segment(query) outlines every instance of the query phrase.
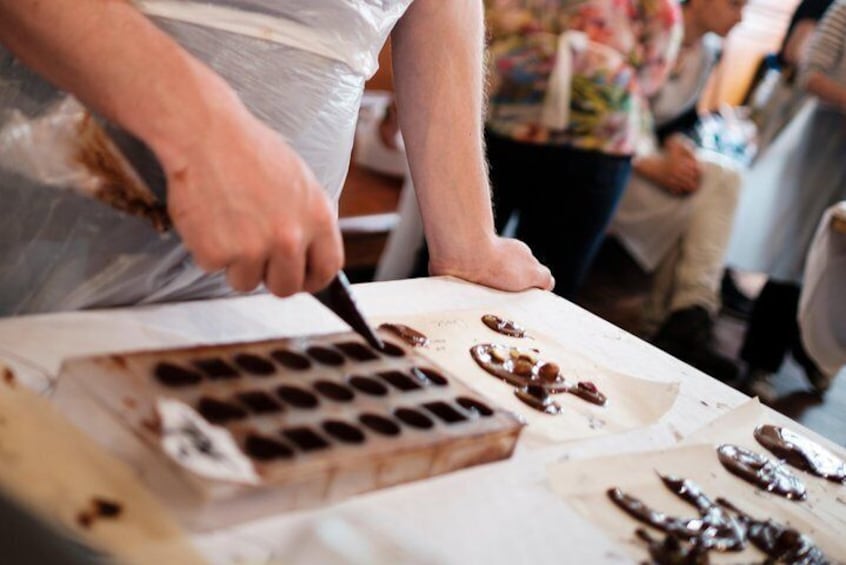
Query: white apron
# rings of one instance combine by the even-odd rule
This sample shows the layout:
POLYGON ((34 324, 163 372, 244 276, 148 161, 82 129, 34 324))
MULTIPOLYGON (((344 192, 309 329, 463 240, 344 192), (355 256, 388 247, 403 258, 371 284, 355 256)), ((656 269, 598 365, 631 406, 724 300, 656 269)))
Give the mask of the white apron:
MULTIPOLYGON (((378 53, 390 31, 412 0, 223 0, 199 2, 146 0, 137 3, 165 32, 227 80, 254 114, 282 134, 311 167, 320 183, 333 197, 337 197, 346 175, 364 81, 376 71, 378 53)), ((206 275, 195 266, 173 231, 161 237, 146 221, 120 213, 97 201, 0 169, 0 316, 14 314, 213 297, 230 293, 222 274, 206 275)), ((11 108, 34 118, 64 96, 0 47, 0 126, 11 108)), ((111 135, 150 187, 161 199, 166 200, 163 176, 153 156, 139 142, 115 128, 111 135)))

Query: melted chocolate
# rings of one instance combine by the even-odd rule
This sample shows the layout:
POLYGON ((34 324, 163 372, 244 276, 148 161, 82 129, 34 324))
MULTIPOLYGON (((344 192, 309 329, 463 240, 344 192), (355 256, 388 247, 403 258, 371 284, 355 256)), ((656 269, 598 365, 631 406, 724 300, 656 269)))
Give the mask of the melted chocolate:
POLYGON ((792 466, 837 483, 846 483, 846 463, 822 446, 806 438, 787 429, 770 425, 763 425, 755 428, 754 435, 757 441, 776 456, 784 460, 792 466))
POLYGON ((365 413, 359 416, 359 421, 370 430, 385 436, 395 436, 401 434, 401 428, 392 420, 376 414, 365 413))
POLYGON ((653 563, 657 565, 709 565, 708 550, 695 544, 686 545, 673 534, 666 534, 663 540, 652 537, 645 529, 639 528, 635 533, 639 538, 647 543, 648 550, 653 563))
POLYGON ((306 370, 310 368, 312 364, 310 360, 302 355, 288 350, 278 349, 280 350, 275 350, 270 353, 271 357, 280 364, 285 367, 292 370, 306 370))
POLYGON ((387 331, 393 334, 412 347, 427 346, 429 341, 426 335, 406 325, 389 323, 384 323, 379 326, 379 329, 387 331))
POLYGON ((493 415, 493 410, 482 402, 468 397, 460 397, 455 400, 458 404, 470 412, 483 417, 488 417, 493 415))
POLYGON ((328 347, 316 346, 311 346, 306 351, 311 358, 321 364, 329 366, 339 366, 344 364, 345 360, 343 356, 337 351, 328 347))
POLYGON ((792 500, 804 500, 807 496, 804 484, 780 463, 769 458, 739 446, 724 444, 717 449, 719 460, 727 470, 739 477, 765 490, 792 500))
POLYGON ((531 407, 546 414, 555 415, 563 413, 563 408, 554 400, 550 397, 548 392, 543 386, 535 384, 531 384, 514 390, 515 395, 522 401, 531 407))
POLYGON ((237 379, 240 375, 237 369, 225 361, 219 358, 210 358, 208 359, 199 359, 192 362, 193 365, 211 379, 217 380, 237 379))
POLYGON ((814 543, 812 539, 796 530, 771 520, 758 520, 743 512, 725 499, 717 499, 720 505, 734 512, 742 522, 746 530, 746 535, 753 545, 776 562, 807 565, 826 565, 830 563, 823 553, 814 543))
POLYGON ((198 373, 175 364, 165 362, 161 362, 156 365, 154 369, 154 377, 163 385, 169 387, 185 387, 199 384, 202 380, 202 376, 198 373))
POLYGON ((465 416, 447 403, 442 401, 435 401, 425 403, 421 406, 446 423, 451 424, 468 420, 465 416))
POLYGON ((703 549, 715 549, 719 551, 742 551, 745 546, 745 534, 741 523, 732 515, 705 495, 697 484, 689 480, 662 476, 661 479, 669 490, 696 508, 699 516, 695 518, 686 519, 671 516, 651 508, 638 499, 623 492, 618 488, 609 489, 607 493, 612 502, 631 516, 641 522, 654 527, 684 541, 693 543, 703 549))
POLYGON ((366 439, 364 433, 356 427, 343 421, 334 420, 330 420, 323 423, 322 427, 325 432, 334 438, 344 443, 357 444, 363 443, 366 439))
POLYGON ((354 376, 349 379, 349 384, 357 390, 363 393, 373 396, 385 396, 388 392, 388 388, 380 382, 368 377, 358 376, 354 376))
POLYGON ((420 429, 430 429, 434 424, 432 420, 420 412, 409 408, 399 408, 393 412, 399 420, 412 427, 420 429))
POLYGON ((527 386, 536 375, 535 369, 540 367, 535 355, 531 352, 504 346, 489 344, 481 344, 470 348, 471 355, 478 365, 490 374, 515 386, 522 387, 527 386))
POLYGON ((420 384, 407 375, 399 371, 388 371, 377 374, 378 376, 400 391, 407 392, 420 389, 422 388, 420 384))
POLYGON ((574 387, 569 387, 566 391, 594 404, 602 406, 606 404, 607 398, 603 393, 599 391, 593 383, 589 381, 581 381, 574 387))
POLYGON ((482 321, 487 327, 496 332, 510 337, 521 338, 525 337, 526 333, 524 329, 510 320, 506 320, 495 315, 487 314, 481 317, 482 321))
POLYGON ((110 518, 117 518, 122 512, 123 508, 120 503, 98 497, 94 497, 92 501, 96 513, 99 517, 110 518))
POLYGON ((332 344, 333 346, 339 350, 349 358, 355 361, 363 362, 377 360, 379 357, 372 349, 365 345, 357 342, 344 342, 332 344))
POLYGON ((247 417, 247 412, 238 406, 227 402, 208 397, 202 397, 198 403, 197 410, 207 421, 216 424, 222 424, 231 421, 243 419, 247 417))
POLYGON ((3 380, 5 384, 11 387, 14 387, 16 381, 14 373, 8 367, 3 367, 3 380))
POLYGON ((289 447, 283 443, 274 439, 255 434, 251 434, 245 439, 244 450, 247 455, 252 458, 259 461, 270 461, 276 459, 288 459, 294 456, 294 451, 289 447))
POLYGON ((349 402, 353 400, 355 394, 348 388, 335 382, 322 380, 315 383, 314 388, 322 395, 332 400, 339 402, 349 402))
POLYGON ((301 450, 307 452, 324 449, 329 447, 329 443, 322 437, 307 427, 294 427, 282 431, 283 435, 297 446, 301 450))
POLYGON ((448 385, 448 380, 438 372, 432 369, 413 367, 410 371, 417 379, 425 383, 441 387, 448 385))
POLYGON ((311 409, 316 407, 319 403, 318 397, 308 391, 298 387, 287 385, 283 385, 277 388, 277 395, 285 402, 295 407, 311 409))
POLYGON ((386 341, 383 342, 383 347, 381 351, 384 354, 391 357, 401 357, 405 356, 405 351, 399 346, 393 343, 386 341))
POLYGON ((246 353, 235 355, 234 361, 241 369, 250 374, 260 376, 267 376, 273 374, 275 371, 275 367, 271 362, 264 358, 257 355, 246 353))
POLYGON ((282 410, 281 404, 268 394, 262 391, 249 391, 238 393, 236 396, 239 402, 254 414, 265 414, 278 412, 282 410))

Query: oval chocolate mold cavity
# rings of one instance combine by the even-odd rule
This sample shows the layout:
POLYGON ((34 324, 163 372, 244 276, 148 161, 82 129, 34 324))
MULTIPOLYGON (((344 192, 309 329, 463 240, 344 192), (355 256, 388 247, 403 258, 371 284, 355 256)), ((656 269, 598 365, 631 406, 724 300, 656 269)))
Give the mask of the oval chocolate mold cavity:
POLYGON ((375 360, 379 358, 372 349, 365 345, 357 342, 344 342, 342 343, 336 343, 332 345, 339 350, 350 359, 362 362, 375 360))
POLYGON ((378 376, 399 390, 406 392, 414 390, 421 389, 421 385, 416 382, 407 375, 399 371, 388 371, 386 372, 378 373, 378 376))
POLYGON ((339 366, 345 363, 345 358, 336 350, 320 346, 311 346, 306 351, 310 357, 319 363, 330 366, 339 366))
POLYGON ((349 379, 349 384, 359 391, 366 394, 374 396, 385 396, 388 392, 387 387, 380 382, 368 377, 358 376, 354 376, 349 379))
POLYGON ((209 358, 207 359, 197 359, 192 362, 193 365, 211 379, 215 380, 234 379, 240 376, 237 369, 222 359, 218 358, 209 358))
POLYGON ((278 412, 282 410, 282 405, 266 392, 260 391, 248 391, 239 393, 235 396, 240 403, 248 408, 253 414, 265 414, 278 412))
POLYGON ((197 411, 208 421, 215 424, 227 422, 233 420, 239 420, 247 417, 247 411, 234 404, 208 397, 202 397, 197 406, 197 411))
POLYGON ((422 373, 426 380, 437 386, 447 386, 448 382, 446 378, 438 372, 432 369, 428 368, 422 368, 414 367, 411 372, 417 372, 422 373))
POLYGON ((365 442, 365 436, 363 432, 356 427, 343 421, 334 420, 330 420, 323 423, 322 427, 324 431, 334 438, 344 443, 359 444, 365 442))
POLYGON ((412 427, 420 429, 428 429, 434 426, 433 421, 427 416, 416 410, 408 408, 400 408, 394 411, 394 413, 402 422, 412 427))
POLYGON ((296 370, 308 370, 311 366, 311 362, 309 359, 302 355, 289 350, 279 349, 271 352, 270 355, 273 359, 281 365, 289 369, 296 370))
POLYGON ((395 436, 401 434, 401 428, 391 419, 376 414, 366 413, 359 416, 359 422, 360 422, 369 429, 379 434, 387 436, 395 436))
POLYGON ((405 356, 405 351, 399 346, 393 343, 383 339, 383 349, 380 351, 385 355, 393 357, 401 357, 405 356))
POLYGON ((252 458, 261 461, 270 461, 276 459, 287 459, 293 457, 294 453, 291 448, 279 441, 267 437, 251 434, 245 441, 244 449, 246 454, 252 458))
POLYGON ((446 423, 451 424, 467 420, 466 417, 454 408, 445 402, 441 401, 435 401, 433 402, 424 403, 422 406, 430 412, 446 423))
POLYGON ((175 364, 164 362, 156 364, 154 371, 154 376, 162 385, 170 387, 183 387, 197 384, 202 381, 202 376, 198 373, 175 364))
POLYGON ((482 402, 466 397, 459 397, 456 401, 458 404, 467 410, 481 416, 486 417, 493 415, 493 410, 482 402))
POLYGON ((282 430, 282 434, 300 449, 306 452, 329 448, 329 443, 322 437, 307 427, 295 427, 282 430))
POLYGON ((277 388, 277 395, 285 402, 293 406, 300 408, 315 408, 319 402, 318 397, 308 391, 301 388, 287 385, 283 385, 277 388))
POLYGON ((314 384, 314 388, 325 397, 338 402, 350 402, 354 397, 354 393, 348 388, 340 384, 330 381, 319 381, 314 384))
POLYGON ((237 365, 246 372, 253 375, 264 376, 270 375, 275 372, 275 368, 273 364, 264 358, 257 355, 246 353, 235 355, 234 360, 237 365))

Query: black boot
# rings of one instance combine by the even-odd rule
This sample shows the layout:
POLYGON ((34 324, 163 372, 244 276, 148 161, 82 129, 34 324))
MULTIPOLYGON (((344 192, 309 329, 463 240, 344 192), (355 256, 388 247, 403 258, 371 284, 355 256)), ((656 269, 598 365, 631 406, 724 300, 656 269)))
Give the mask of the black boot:
POLYGON ((713 321, 707 310, 700 306, 692 306, 672 313, 664 322, 652 340, 655 346, 723 382, 732 383, 738 379, 739 369, 735 362, 713 350, 713 321))

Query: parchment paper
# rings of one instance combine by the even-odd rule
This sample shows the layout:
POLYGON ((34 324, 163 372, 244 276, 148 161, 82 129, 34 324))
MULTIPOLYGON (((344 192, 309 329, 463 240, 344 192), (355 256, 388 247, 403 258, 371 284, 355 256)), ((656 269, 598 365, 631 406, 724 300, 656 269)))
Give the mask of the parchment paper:
MULTIPOLYGON (((663 484, 657 474, 675 475, 694 480, 712 500, 721 496, 755 518, 769 518, 788 524, 811 537, 830 559, 836 561, 846 555, 846 540, 842 535, 842 527, 808 511, 800 503, 789 501, 762 491, 736 478, 722 467, 711 445, 686 445, 675 448, 632 455, 614 456, 552 464, 548 468, 548 476, 552 489, 583 517, 603 529, 610 539, 624 548, 633 559, 647 558, 646 544, 635 537, 634 531, 643 525, 622 511, 607 497, 606 492, 610 487, 619 487, 626 493, 637 497, 655 509, 676 516, 697 517, 696 510, 670 492, 663 484)), ((721 554, 713 551, 710 555, 714 563, 742 563, 761 562, 765 556, 751 545, 742 552, 721 554)), ((656 529, 646 527, 656 538, 660 533, 656 529)), ((841 514, 846 513, 846 506, 842 506, 841 514)))
POLYGON ((427 335, 430 341, 420 352, 499 405, 521 416, 529 424, 524 433, 555 442, 595 437, 641 427, 656 422, 671 408, 678 394, 678 382, 653 382, 627 375, 623 367, 606 366, 561 342, 532 328, 531 320, 502 308, 496 311, 475 309, 373 320, 376 325, 385 322, 405 324, 427 335), (539 358, 558 364, 568 384, 583 380, 592 381, 609 398, 606 406, 595 406, 571 394, 555 395, 556 400, 564 407, 564 413, 556 416, 545 415, 529 407, 515 397, 512 386, 492 376, 478 366, 469 353, 472 346, 482 343, 492 343, 539 350, 539 358), (527 338, 513 338, 495 332, 480 322, 483 314, 494 314, 513 321, 527 330, 527 338))

